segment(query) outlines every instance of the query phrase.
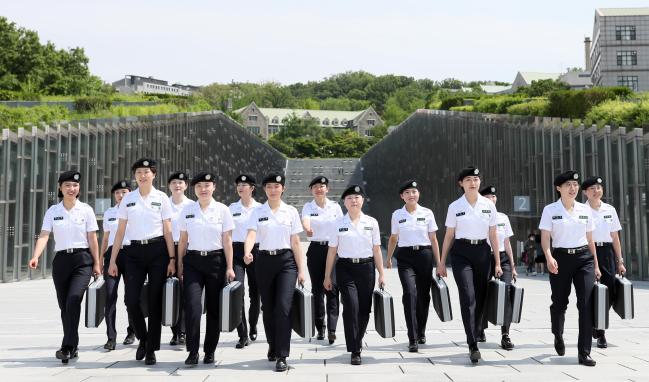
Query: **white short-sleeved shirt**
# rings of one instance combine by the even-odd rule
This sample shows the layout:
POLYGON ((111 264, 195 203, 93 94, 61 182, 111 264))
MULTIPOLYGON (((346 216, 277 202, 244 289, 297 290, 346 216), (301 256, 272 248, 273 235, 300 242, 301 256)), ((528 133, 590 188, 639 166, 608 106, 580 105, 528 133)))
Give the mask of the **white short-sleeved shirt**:
POLYGON ((180 233, 179 222, 183 208, 193 203, 194 202, 183 194, 183 201, 179 204, 175 204, 171 196, 169 198, 170 203, 172 211, 171 223, 172 225, 172 236, 174 242, 178 242, 180 238, 180 233))
POLYGON ((227 206, 212 199, 207 209, 202 210, 198 201, 194 202, 185 206, 181 212, 179 220, 179 230, 187 232, 188 236, 188 250, 206 251, 210 251, 223 249, 222 236, 224 232, 232 231, 235 226, 231 213, 227 206))
POLYGON ((89 244, 87 238, 87 233, 99 230, 93 209, 87 204, 76 199, 75 205, 68 211, 64 206, 62 201, 50 207, 45 214, 41 230, 45 231, 52 232, 55 240, 55 252, 73 248, 89 248, 89 244))
POLYGON ((539 229, 551 232, 552 244, 552 248, 575 248, 584 246, 588 244, 586 233, 593 231, 595 227, 594 222, 590 206, 575 201, 572 215, 567 211, 560 200, 556 202, 546 205, 543 210, 539 226, 539 229))
POLYGON ((496 228, 498 239, 498 247, 500 252, 505 252, 505 239, 513 236, 513 232, 510 221, 507 215, 498 211, 497 216, 497 228, 496 228))
MULTIPOLYGON (((241 201, 241 200, 238 201, 229 205, 229 208, 235 223, 235 227, 232 234, 233 242, 245 242, 246 236, 247 236, 249 219, 253 211, 262 204, 253 199, 252 199, 250 207, 245 207, 241 201)), ((258 242, 258 238, 256 241, 258 242)))
POLYGON ((337 253, 339 258, 364 258, 373 257, 373 247, 380 244, 380 237, 379 226, 377 220, 370 216, 361 213, 358 223, 354 226, 348 213, 337 219, 330 225, 329 247, 337 247, 337 253))
MULTIPOLYGON (((104 212, 103 219, 103 230, 104 234, 108 233, 108 246, 112 246, 114 243, 114 241, 118 227, 119 219, 117 218, 118 212, 118 206, 114 206, 109 208, 104 212)), ((122 242, 122 246, 126 246, 130 244, 130 242, 125 234, 122 242)))
POLYGON ((325 208, 320 208, 314 200, 305 204, 302 210, 302 220, 309 219, 311 228, 313 231, 313 236, 308 238, 311 241, 327 241, 330 230, 329 225, 336 219, 343 216, 342 209, 338 203, 329 199, 325 199, 325 208))
POLYGON ((445 223, 446 227, 455 228, 455 238, 460 239, 481 240, 488 239, 489 233, 489 228, 497 225, 497 211, 493 202, 482 195, 478 195, 477 202, 473 208, 463 194, 461 197, 449 205, 446 221, 445 223))
POLYGON ((256 231, 260 250, 275 250, 291 248, 291 235, 298 234, 303 231, 298 211, 295 207, 286 204, 282 201, 277 211, 274 214, 267 202, 255 209, 251 215, 247 229, 256 231))
POLYGON ((622 227, 618 216, 616 210, 612 205, 602 202, 598 210, 592 208, 588 202, 584 203, 590 207, 594 221, 595 227, 593 231, 592 236, 594 242, 612 242, 611 233, 621 231, 622 227))
POLYGON ((137 189, 125 195, 120 204, 118 210, 118 219, 123 219, 128 220, 126 233, 130 240, 144 240, 153 238, 163 236, 163 220, 171 219, 172 215, 171 204, 166 194, 154 188, 151 191, 144 199, 140 193, 139 187, 137 189))
POLYGON ((433 213, 430 209, 417 205, 415 210, 412 214, 407 211, 405 206, 393 212, 391 220, 391 235, 398 235, 398 247, 404 247, 427 245, 431 245, 429 233, 437 231, 438 227, 433 213))

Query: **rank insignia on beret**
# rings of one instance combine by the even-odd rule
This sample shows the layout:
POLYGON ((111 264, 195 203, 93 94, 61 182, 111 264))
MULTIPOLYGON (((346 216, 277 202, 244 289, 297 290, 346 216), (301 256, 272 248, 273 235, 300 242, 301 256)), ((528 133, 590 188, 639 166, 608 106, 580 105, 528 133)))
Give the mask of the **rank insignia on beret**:
POLYGON ((597 178, 597 183, 601 183, 600 184, 604 181, 600 178, 597 178))
POLYGON ((74 174, 73 178, 75 179, 73 180, 79 180, 79 174, 74 174))
POLYGON ((360 192, 360 187, 358 186, 357 185, 354 189, 355 192, 360 192))
POLYGON ((579 179, 579 174, 575 173, 574 175, 573 173, 573 179, 579 179))
POLYGON ((182 174, 179 174, 178 178, 180 179, 184 179, 184 174, 180 173, 182 174))
POLYGON ((497 192, 496 191, 495 187, 491 187, 491 192, 493 193, 497 192))
POLYGON ((479 169, 476 169, 472 172, 476 175, 480 174, 479 173, 479 169))
POLYGON ((281 182, 282 178, 281 176, 277 176, 276 179, 277 182, 281 182))
POLYGON ((244 175, 242 176, 241 177, 241 181, 244 181, 248 178, 244 175))
POLYGON ((211 180, 211 176, 212 175, 208 174, 206 175, 205 176, 206 181, 207 180, 211 180))
POLYGON ((326 179, 325 178, 321 178, 320 182, 323 183, 327 182, 326 181, 326 179))
POLYGON ((126 182, 122 181, 121 183, 121 187, 126 187, 126 185, 127 187, 126 182))
POLYGON ((412 187, 417 187, 417 182, 412 182, 412 187))
POLYGON ((145 160, 144 162, 143 160, 143 165, 145 166, 149 166, 149 161, 145 160))

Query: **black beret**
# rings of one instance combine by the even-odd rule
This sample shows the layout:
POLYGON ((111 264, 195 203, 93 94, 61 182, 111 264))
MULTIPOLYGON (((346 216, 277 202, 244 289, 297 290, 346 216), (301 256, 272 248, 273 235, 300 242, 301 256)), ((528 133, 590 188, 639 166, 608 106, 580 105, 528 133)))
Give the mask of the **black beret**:
POLYGON ((579 178, 580 178, 579 174, 575 171, 570 170, 572 171, 567 171, 558 175, 555 179, 554 182, 554 186, 558 187, 559 186, 563 185, 565 182, 573 180, 579 182, 579 178))
POLYGON ((157 163, 154 159, 148 158, 142 158, 133 163, 133 164, 131 168, 134 173, 138 168, 149 168, 153 170, 157 170, 157 163))
POLYGON ((266 185, 268 183, 278 183, 282 185, 286 184, 285 183, 285 176, 282 174, 276 173, 272 173, 268 175, 262 180, 262 186, 266 185))
MULTIPOLYGON (((78 171, 72 170, 61 173, 58 179, 58 181, 59 187, 63 183, 69 181, 79 183, 80 179, 81 179, 81 175, 78 171)), ((58 193, 58 197, 63 199, 63 195, 59 188, 58 193)))
POLYGON ((197 183, 202 182, 211 182, 215 184, 216 184, 216 177, 213 173, 207 172, 200 172, 193 177, 191 181, 191 186, 195 186, 197 183))
POLYGON ((168 179, 168 183, 171 183, 171 181, 176 180, 181 180, 187 182, 189 181, 189 175, 186 173, 182 171, 178 171, 171 174, 168 179))
POLYGON ((598 176, 594 176, 596 177, 591 177, 586 179, 581 185, 581 190, 585 190, 594 185, 598 184, 603 186, 603 179, 598 176))
POLYGON ((318 176, 314 178, 313 178, 309 185, 309 189, 310 188, 317 184, 323 184, 328 185, 329 181, 327 177, 323 176, 318 176))
POLYGON ((252 186, 256 186, 256 179, 252 176, 248 174, 240 174, 235 180, 235 184, 243 183, 247 183, 252 186))
POLYGON ((357 185, 351 185, 342 193, 341 198, 342 199, 349 195, 360 195, 364 197, 365 195, 364 191, 361 186, 357 185))
POLYGON ((131 188, 130 181, 126 180, 121 180, 114 184, 111 189, 111 194, 118 190, 123 189, 128 189, 129 191, 133 190, 131 188))
POLYGON ((413 188, 418 189, 418 182, 416 181, 417 180, 411 179, 401 184, 401 185, 399 189, 399 194, 403 193, 406 190, 410 188, 413 188))
POLYGON ((483 196, 492 195, 496 195, 496 190, 495 186, 486 186, 480 190, 480 194, 483 196))
POLYGON ((477 168, 473 166, 468 166, 460 171, 457 179, 458 181, 462 181, 465 177, 472 176, 479 176, 481 171, 477 168))

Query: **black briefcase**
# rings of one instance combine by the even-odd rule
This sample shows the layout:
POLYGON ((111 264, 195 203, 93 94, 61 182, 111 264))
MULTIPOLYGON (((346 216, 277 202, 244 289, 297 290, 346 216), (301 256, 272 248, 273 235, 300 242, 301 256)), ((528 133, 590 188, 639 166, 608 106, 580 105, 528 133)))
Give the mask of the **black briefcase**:
POLYGON ((488 321, 497 326, 502 326, 505 321, 505 313, 507 301, 507 284, 499 279, 492 279, 488 282, 487 291, 487 297, 484 308, 487 315, 488 321))
POLYGON ((220 320, 220 330, 223 332, 232 332, 242 321, 242 314, 244 290, 243 284, 239 281, 233 281, 224 286, 221 292, 220 307, 219 306, 220 320))
POLYGON ((141 290, 140 297, 140 305, 143 315, 144 318, 147 318, 149 314, 149 285, 148 280, 146 280, 143 285, 141 290))
POLYGON ((392 296, 382 288, 378 290, 374 290, 373 294, 374 314, 374 318, 375 328, 381 337, 386 338, 391 338, 395 336, 395 329, 394 308, 392 296))
POLYGON ((166 281, 163 287, 162 300, 162 326, 174 326, 178 321, 180 310, 180 282, 178 278, 174 277, 169 277, 166 281))
POLYGON ((449 288, 442 277, 437 276, 433 278, 431 289, 431 294, 432 298, 433 306, 438 316, 442 322, 451 321, 453 317, 452 312, 449 288))
POLYGON ((524 288, 519 286, 514 282, 509 285, 510 303, 511 319, 511 323, 520 323, 522 312, 524 293, 524 288))
POLYGON ((618 315, 623 319, 634 319, 634 301, 633 284, 626 277, 622 276, 623 277, 616 277, 614 286, 615 292, 614 297, 613 308, 618 315))
POLYGON ((592 301, 593 309, 593 328, 599 330, 604 330, 608 328, 609 324, 609 309, 610 307, 608 287, 606 285, 596 282, 593 289, 592 301))
POLYGON ((315 323, 314 319, 315 315, 315 307, 313 294, 302 286, 295 287, 291 311, 292 324, 292 328, 300 337, 308 339, 313 338, 315 331, 315 323))
POLYGON ((103 320, 105 316, 106 288, 104 279, 101 276, 88 285, 86 296, 85 313, 85 326, 88 328, 97 328, 103 320))

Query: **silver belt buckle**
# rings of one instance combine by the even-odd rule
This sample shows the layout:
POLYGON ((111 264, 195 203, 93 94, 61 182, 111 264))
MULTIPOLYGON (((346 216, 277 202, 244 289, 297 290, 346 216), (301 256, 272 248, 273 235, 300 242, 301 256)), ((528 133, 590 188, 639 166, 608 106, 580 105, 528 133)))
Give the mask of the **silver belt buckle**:
POLYGON ((474 239, 470 240, 470 244, 475 245, 479 244, 479 240, 472 240, 474 239))
POLYGON ((352 263, 360 263, 360 259, 358 258, 352 258, 352 263))
POLYGON ((64 252, 69 254, 74 252, 74 249, 73 248, 69 248, 65 250, 66 251, 64 252))
POLYGON ((567 249, 568 254, 575 254, 576 252, 576 250, 574 249, 567 249))
POLYGON ((274 256, 278 254, 278 251, 276 250, 269 250, 268 253, 269 255, 274 256))
POLYGON ((200 252, 200 256, 208 256, 208 251, 198 251, 200 252))
POLYGON ((595 245, 598 246, 604 246, 604 242, 596 242, 595 245))
POLYGON ((419 250, 420 248, 420 246, 418 245, 416 245, 411 248, 414 250, 419 250))
POLYGON ((149 240, 147 239, 143 240, 141 240, 140 243, 141 245, 145 245, 149 243, 149 240))

